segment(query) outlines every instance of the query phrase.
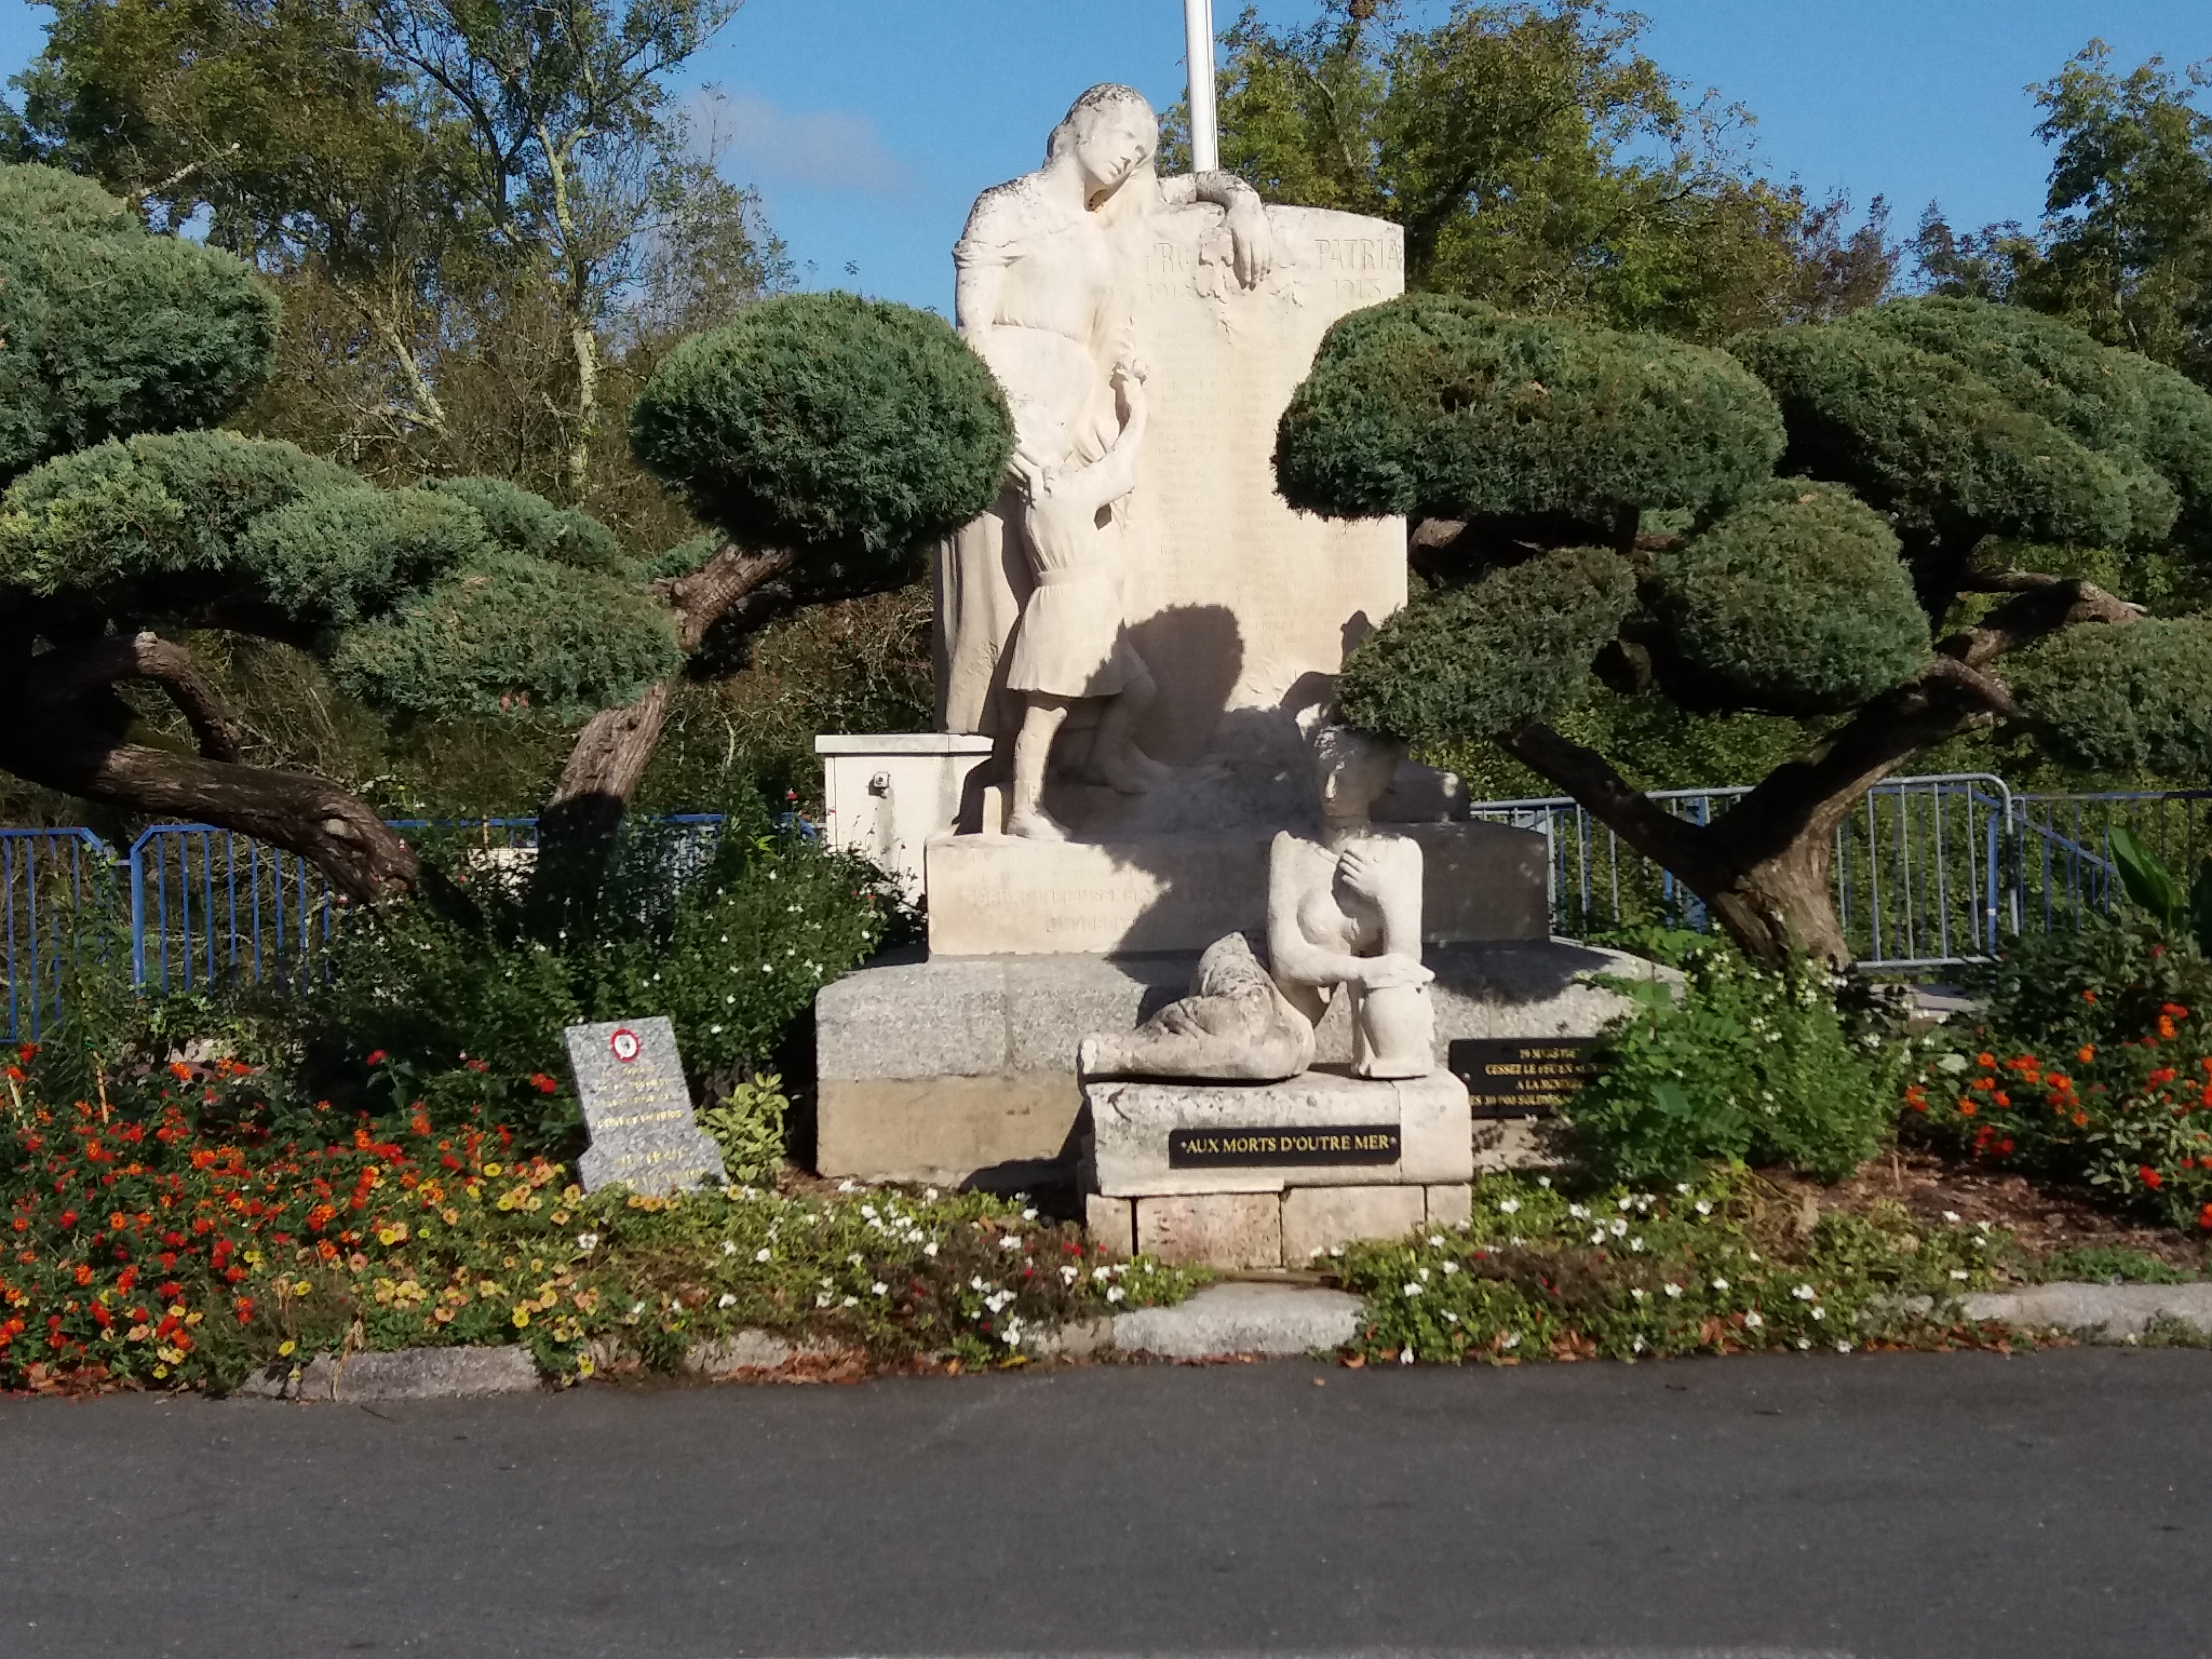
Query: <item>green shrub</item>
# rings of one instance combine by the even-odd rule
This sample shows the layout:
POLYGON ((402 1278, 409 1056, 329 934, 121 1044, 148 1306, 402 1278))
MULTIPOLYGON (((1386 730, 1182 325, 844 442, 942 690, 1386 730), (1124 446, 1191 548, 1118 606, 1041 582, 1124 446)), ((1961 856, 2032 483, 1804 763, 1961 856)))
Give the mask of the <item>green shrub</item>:
POLYGON ((1881 517, 1840 488, 1793 479, 1762 486, 1711 527, 1653 558, 1646 585, 1655 612, 1670 630, 1667 646, 1690 671, 1692 684, 1668 684, 1686 698, 1694 690, 1726 707, 1801 716, 1849 710, 1899 685, 1925 668, 1932 656, 1928 621, 1915 596, 1893 533, 1881 517))
POLYGON ((1723 1160, 1786 1164, 1829 1182, 1842 1179, 1875 1152, 1893 1116, 1896 1082, 1905 1055, 1875 1038, 1851 1036, 1821 973, 1800 963, 1780 973, 1755 968, 1727 950, 1711 946, 1685 961, 1686 988, 1679 1006, 1662 983, 1621 981, 1638 1006, 1607 1031, 1608 1070, 1577 1096, 1564 1114, 1575 1162, 1595 1181, 1659 1184, 1686 1178, 1705 1163, 1723 1160))
POLYGON ((1279 488, 1291 505, 1334 516, 1404 515, 1455 519, 1557 514, 1603 526, 1620 510, 1698 508, 1729 501, 1767 473, 1784 445, 1774 401, 1738 364, 1721 352, 1556 319, 1508 317, 1475 301, 1419 293, 1357 313, 1334 324, 1279 422, 1274 462, 1279 488))
POLYGON ((768 1073, 738 1081, 720 1103, 698 1113, 698 1121, 721 1152, 726 1175, 732 1182, 772 1184, 784 1160, 786 1121, 791 1108, 779 1076, 768 1073))
POLYGON ((2124 775, 2149 770, 2201 776, 2212 769, 2212 617, 2191 617, 2169 620, 2146 618, 2122 627, 2081 626, 2065 629, 2015 659, 2008 659, 2008 673, 2024 716, 2043 744, 2063 763, 2096 774, 2124 775))
POLYGON ((633 453, 698 516, 745 546, 804 551, 795 579, 832 585, 893 574, 915 550, 975 518, 997 496, 1013 450, 1012 418, 991 373, 941 319, 906 307, 831 293, 782 296, 746 307, 732 324, 685 339, 663 361, 631 407, 629 435, 633 453))
POLYGON ((1415 599, 1348 654, 1339 684, 1339 703, 1347 719, 1359 726, 1415 742, 1489 735, 1574 704, 1591 684, 1591 663, 1635 603, 1634 577, 1626 560, 1599 548, 1570 548, 1492 571, 1479 581, 1415 599))

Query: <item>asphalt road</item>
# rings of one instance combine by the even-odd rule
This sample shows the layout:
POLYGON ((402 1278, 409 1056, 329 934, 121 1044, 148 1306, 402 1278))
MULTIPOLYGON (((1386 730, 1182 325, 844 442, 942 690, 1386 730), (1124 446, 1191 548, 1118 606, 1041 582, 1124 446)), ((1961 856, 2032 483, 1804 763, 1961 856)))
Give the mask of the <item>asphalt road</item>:
POLYGON ((539 1399, 342 1407, 146 1398, 0 1401, 0 1654, 9 1659, 313 1659, 349 1654, 570 1656, 1455 1652, 1489 1655, 2212 1655, 2212 1352, 2100 1351, 2027 1355, 1844 1356, 1474 1370, 1348 1371, 1303 1363, 1211 1368, 1132 1367, 833 1387, 587 1389, 539 1399))

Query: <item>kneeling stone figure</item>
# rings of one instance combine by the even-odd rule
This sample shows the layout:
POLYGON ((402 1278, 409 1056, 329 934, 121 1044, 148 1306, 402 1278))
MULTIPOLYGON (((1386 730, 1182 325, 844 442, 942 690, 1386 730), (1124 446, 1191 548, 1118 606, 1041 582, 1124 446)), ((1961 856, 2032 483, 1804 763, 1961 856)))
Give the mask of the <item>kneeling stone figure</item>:
POLYGON ((1190 994, 1126 1036, 1091 1036, 1079 1050, 1084 1074, 1273 1081, 1297 1076, 1312 1064, 1315 1028, 1335 994, 1350 997, 1357 1074, 1371 1079, 1414 1079, 1435 1071, 1430 969, 1420 963, 1423 864, 1418 842, 1375 830, 1367 816, 1374 800, 1390 787, 1401 750, 1349 727, 1328 727, 1313 739, 1323 827, 1319 841, 1287 831, 1278 834, 1270 852, 1267 959, 1264 963, 1242 933, 1220 939, 1202 956, 1190 994))

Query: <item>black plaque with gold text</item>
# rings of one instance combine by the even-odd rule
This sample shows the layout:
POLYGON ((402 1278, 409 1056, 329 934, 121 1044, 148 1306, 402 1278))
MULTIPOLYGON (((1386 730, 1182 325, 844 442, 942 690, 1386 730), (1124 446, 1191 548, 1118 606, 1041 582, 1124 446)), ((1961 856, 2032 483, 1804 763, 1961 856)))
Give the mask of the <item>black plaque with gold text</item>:
POLYGON ((1396 1125, 1358 1125, 1290 1128, 1173 1129, 1169 1133, 1169 1164, 1171 1170, 1284 1165, 1361 1165, 1396 1164, 1401 1156, 1401 1133, 1396 1125))
POLYGON ((1473 1115, 1479 1120, 1553 1117, 1580 1089, 1606 1069, 1598 1054, 1602 1040, 1595 1037, 1559 1037, 1539 1039, 1460 1039, 1449 1045, 1448 1066, 1468 1087, 1473 1115))

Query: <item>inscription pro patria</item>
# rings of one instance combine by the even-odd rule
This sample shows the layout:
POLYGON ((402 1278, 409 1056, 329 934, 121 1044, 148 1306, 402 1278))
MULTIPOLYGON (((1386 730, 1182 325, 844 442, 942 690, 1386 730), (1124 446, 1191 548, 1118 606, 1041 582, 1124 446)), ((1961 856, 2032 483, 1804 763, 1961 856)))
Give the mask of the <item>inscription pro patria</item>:
POLYGON ((1351 1165, 1395 1164, 1401 1159, 1401 1133, 1396 1125, 1352 1125, 1307 1128, 1174 1129, 1169 1133, 1169 1164, 1171 1170, 1284 1165, 1351 1165))

